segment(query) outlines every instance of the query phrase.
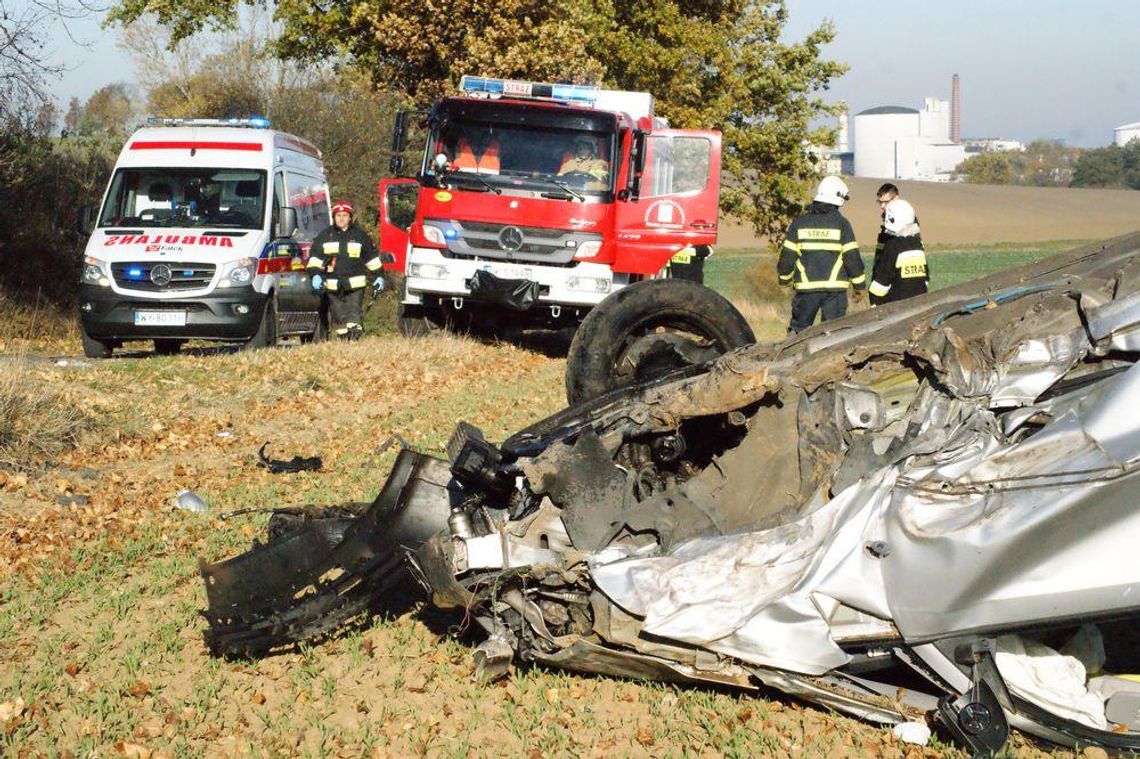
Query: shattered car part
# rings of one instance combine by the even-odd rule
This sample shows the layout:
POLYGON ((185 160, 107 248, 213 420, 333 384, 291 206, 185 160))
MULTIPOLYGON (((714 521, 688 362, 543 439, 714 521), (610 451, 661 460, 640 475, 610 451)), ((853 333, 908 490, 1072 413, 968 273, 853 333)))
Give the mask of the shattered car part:
POLYGON ((636 387, 612 392, 537 423, 483 454, 486 478, 457 472, 450 486, 423 491, 397 469, 385 489, 411 490, 441 529, 415 546, 405 546, 413 574, 440 608, 461 608, 490 635, 482 671, 501 671, 508 646, 515 659, 586 672, 748 688, 764 686, 886 725, 928 720, 977 754, 997 751, 1013 727, 1060 744, 1140 749, 1140 730, 1112 720, 1118 709, 1087 714, 1099 701, 1090 676, 1140 674, 1140 564, 1132 560, 1140 522, 1136 499, 1140 461, 1140 235, 1132 235, 963 285, 880 307, 812 328, 777 345, 755 345, 636 387), (1021 652, 1051 650, 1085 693, 1080 718, 1015 671, 1021 652), (487 485, 512 476, 508 491, 487 485))
POLYGON ((214 654, 230 656, 258 655, 305 640, 316 639, 376 607, 378 600, 395 607, 415 589, 402 557, 405 550, 415 548, 446 527, 451 508, 449 485, 450 475, 446 463, 406 450, 399 454, 388 482, 372 504, 357 518, 330 526, 327 520, 311 519, 274 533, 270 541, 246 553, 215 564, 203 563, 199 567, 206 586, 208 607, 204 614, 209 624, 205 640, 214 654))
POLYGON ((309 457, 302 457, 298 455, 289 460, 271 459, 265 454, 269 444, 268 440, 258 451, 259 465, 274 474, 285 473, 294 473, 304 471, 319 471, 322 466, 322 460, 319 456, 309 457))

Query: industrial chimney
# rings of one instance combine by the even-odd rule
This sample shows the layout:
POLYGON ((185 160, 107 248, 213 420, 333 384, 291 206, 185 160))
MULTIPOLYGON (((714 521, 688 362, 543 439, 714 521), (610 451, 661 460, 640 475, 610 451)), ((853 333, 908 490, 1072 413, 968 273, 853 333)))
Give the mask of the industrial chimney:
POLYGON ((954 74, 952 80, 951 121, 951 131, 950 138, 952 143, 959 143, 961 138, 960 129, 960 89, 959 74, 954 74))

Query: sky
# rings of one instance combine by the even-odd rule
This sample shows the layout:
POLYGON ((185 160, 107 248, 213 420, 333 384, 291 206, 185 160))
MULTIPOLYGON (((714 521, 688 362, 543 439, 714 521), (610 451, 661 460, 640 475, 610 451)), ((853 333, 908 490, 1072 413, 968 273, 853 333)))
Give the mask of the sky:
MULTIPOLYGON (((963 136, 1029 140, 1040 138, 1060 139, 1076 147, 1096 147, 1112 143, 1114 127, 1140 120, 1140 56, 1134 51, 1140 31, 1140 3, 1126 0, 957 0, 951 2, 928 0, 787 0, 790 16, 785 38, 799 40, 827 18, 835 22, 836 40, 822 49, 828 58, 846 63, 851 67, 824 95, 829 102, 846 101, 851 114, 883 104, 921 108, 927 95, 949 100, 952 74, 960 74, 963 136)), ((69 68, 60 80, 48 85, 63 108, 73 95, 83 100, 104 84, 135 79, 130 57, 116 46, 116 32, 101 30, 97 15, 69 25, 70 36, 87 45, 78 45, 60 28, 49 51, 53 60, 69 68)), ((0 0, 18 8, 27 0, 0 0)))

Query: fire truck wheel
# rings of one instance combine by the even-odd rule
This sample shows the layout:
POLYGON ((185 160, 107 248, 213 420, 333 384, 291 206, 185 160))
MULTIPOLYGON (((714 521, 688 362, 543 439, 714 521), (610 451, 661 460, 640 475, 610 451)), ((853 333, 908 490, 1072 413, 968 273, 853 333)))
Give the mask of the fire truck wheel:
POLYGON ((186 340, 174 339, 156 339, 154 342, 154 352, 159 355, 170 355, 177 354, 186 340))
POLYGON ((113 352, 112 346, 105 342, 89 337, 85 331, 81 329, 81 337, 84 353, 87 358, 103 359, 111 357, 113 352))
POLYGON ((397 330, 401 336, 411 338, 423 337, 442 328, 442 320, 433 317, 429 309, 419 306, 402 304, 398 306, 397 319, 397 330))
POLYGON ((277 309, 274 295, 270 295, 266 302, 261 321, 257 330, 244 346, 248 350, 254 350, 272 346, 276 344, 277 321, 277 309))
POLYGON ((747 322, 735 307, 715 291, 694 282, 676 279, 662 279, 641 282, 622 289, 606 298, 586 316, 571 342, 565 379, 568 402, 573 405, 618 388, 654 379, 677 369, 711 360, 726 352, 755 342, 755 337, 747 322))

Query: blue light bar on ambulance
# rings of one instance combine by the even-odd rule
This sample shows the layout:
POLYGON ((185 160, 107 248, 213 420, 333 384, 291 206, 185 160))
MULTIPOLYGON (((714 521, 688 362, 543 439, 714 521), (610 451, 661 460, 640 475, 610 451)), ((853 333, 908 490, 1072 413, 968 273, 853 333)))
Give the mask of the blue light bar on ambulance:
POLYGON ((528 98, 552 100, 592 105, 597 101, 599 87, 591 85, 557 84, 530 82, 479 77, 465 75, 461 78, 460 89, 465 94, 479 96, 528 98))
POLYGON ((240 127, 260 129, 268 129, 271 125, 270 119, 259 116, 254 116, 247 118, 214 119, 204 118, 173 118, 153 117, 147 118, 147 124, 151 126, 202 126, 225 127, 240 127))

